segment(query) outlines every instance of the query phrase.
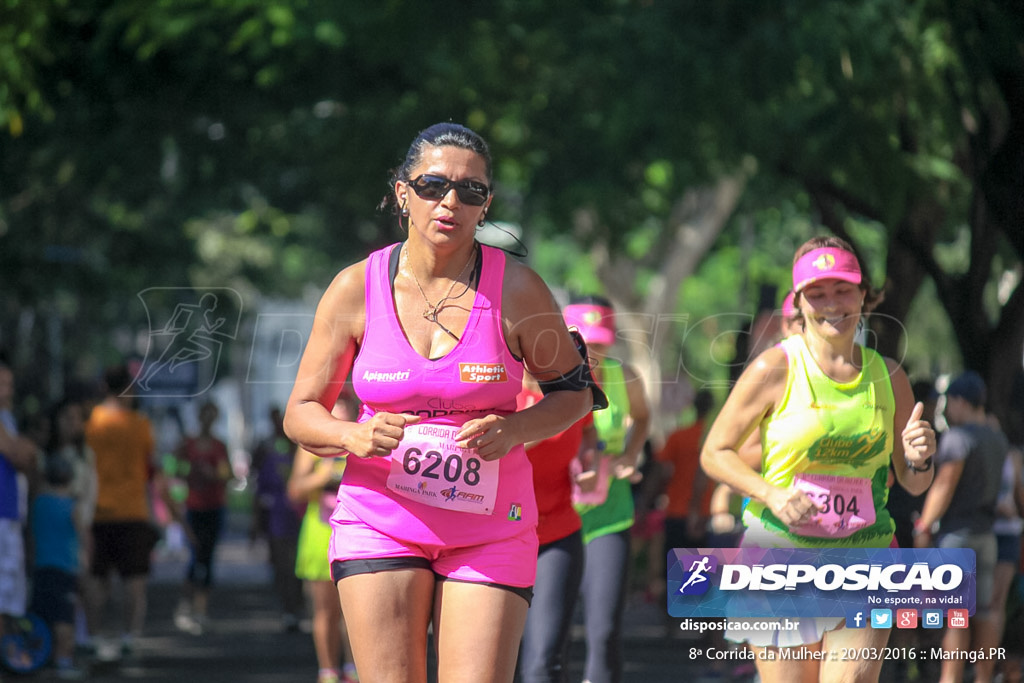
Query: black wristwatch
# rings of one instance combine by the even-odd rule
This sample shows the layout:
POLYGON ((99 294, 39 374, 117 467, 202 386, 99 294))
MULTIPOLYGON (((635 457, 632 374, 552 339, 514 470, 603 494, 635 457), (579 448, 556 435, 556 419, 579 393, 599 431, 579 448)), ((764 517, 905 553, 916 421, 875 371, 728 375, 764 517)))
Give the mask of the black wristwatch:
POLYGON ((908 463, 907 466, 909 470, 920 473, 926 472, 932 468, 933 461, 930 455, 922 464, 920 467, 917 467, 912 464, 908 463))

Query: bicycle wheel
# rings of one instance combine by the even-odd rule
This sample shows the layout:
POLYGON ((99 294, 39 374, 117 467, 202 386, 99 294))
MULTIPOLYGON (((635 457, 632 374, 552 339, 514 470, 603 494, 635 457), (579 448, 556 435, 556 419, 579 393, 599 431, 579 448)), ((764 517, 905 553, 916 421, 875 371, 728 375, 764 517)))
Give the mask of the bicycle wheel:
POLYGON ((52 638, 48 627, 42 619, 33 613, 20 617, 5 617, 5 633, 0 642, 0 660, 6 668, 17 673, 27 673, 37 670, 48 662, 52 648, 52 638))

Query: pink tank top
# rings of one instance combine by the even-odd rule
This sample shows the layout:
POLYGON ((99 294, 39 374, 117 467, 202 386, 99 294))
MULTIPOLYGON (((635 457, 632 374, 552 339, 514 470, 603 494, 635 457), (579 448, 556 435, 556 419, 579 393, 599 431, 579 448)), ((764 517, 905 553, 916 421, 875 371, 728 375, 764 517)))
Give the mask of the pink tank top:
MULTIPOLYGON (((482 245, 482 268, 477 291, 465 331, 451 353, 434 360, 423 358, 411 347, 398 320, 388 272, 389 257, 398 244, 370 254, 366 269, 366 330, 352 369, 353 387, 363 406, 359 421, 365 421, 377 411, 422 414, 421 432, 435 435, 478 416, 514 413, 523 378, 523 363, 509 351, 502 330, 501 304, 505 254, 498 249, 482 245)), ((438 447, 439 463, 426 459, 403 472, 401 460, 408 458, 409 446, 405 442, 390 456, 378 458, 350 458, 339 492, 339 506, 372 527, 407 542, 453 546, 473 545, 515 536, 538 522, 530 464, 521 445, 493 464, 483 464, 488 480, 497 478, 496 489, 485 497, 472 487, 480 480, 468 459, 450 456, 457 449, 438 447), (487 500, 489 513, 469 512, 476 499, 487 500), (430 486, 436 487, 429 505, 415 499, 430 486), (457 507, 456 497, 463 497, 461 510, 447 508, 448 498, 457 507)), ((414 445, 409 426, 405 436, 414 445)), ((431 451, 422 444, 415 452, 431 451)))

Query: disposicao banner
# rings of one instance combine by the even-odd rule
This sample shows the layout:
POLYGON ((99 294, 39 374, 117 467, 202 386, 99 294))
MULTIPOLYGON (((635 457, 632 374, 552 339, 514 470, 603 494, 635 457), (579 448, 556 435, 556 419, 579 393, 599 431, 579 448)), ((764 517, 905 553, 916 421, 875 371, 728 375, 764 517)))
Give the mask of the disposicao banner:
POLYGON ((845 617, 877 611, 908 609, 976 614, 976 553, 969 549, 923 549, 683 548, 670 550, 667 559, 667 610, 672 617, 714 618, 769 617, 845 617))

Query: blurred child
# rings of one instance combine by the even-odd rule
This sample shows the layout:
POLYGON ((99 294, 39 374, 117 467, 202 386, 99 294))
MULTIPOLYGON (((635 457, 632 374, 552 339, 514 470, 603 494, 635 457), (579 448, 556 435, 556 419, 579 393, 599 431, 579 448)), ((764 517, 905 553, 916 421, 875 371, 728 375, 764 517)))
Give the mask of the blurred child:
MULTIPOLYGON (((52 433, 47 451, 66 459, 73 471, 73 477, 69 484, 70 493, 74 499, 77 513, 83 529, 90 530, 95 511, 97 494, 97 479, 94 453, 85 441, 85 408, 81 402, 72 400, 63 400, 51 412, 52 433)), ((76 641, 81 645, 87 645, 90 641, 84 606, 82 600, 76 600, 76 641)), ((91 559, 91 533, 84 533, 79 536, 79 562, 80 572, 89 566, 91 559)), ((40 462, 40 471, 44 469, 45 463, 40 462)))
POLYGON ((57 677, 63 679, 81 679, 86 673, 75 666, 73 658, 75 642, 75 606, 77 601, 80 541, 85 535, 85 529, 72 489, 75 473, 73 464, 58 452, 46 456, 41 485, 38 495, 33 499, 30 518, 34 550, 33 587, 31 610, 47 622, 54 637, 54 659, 57 677))

